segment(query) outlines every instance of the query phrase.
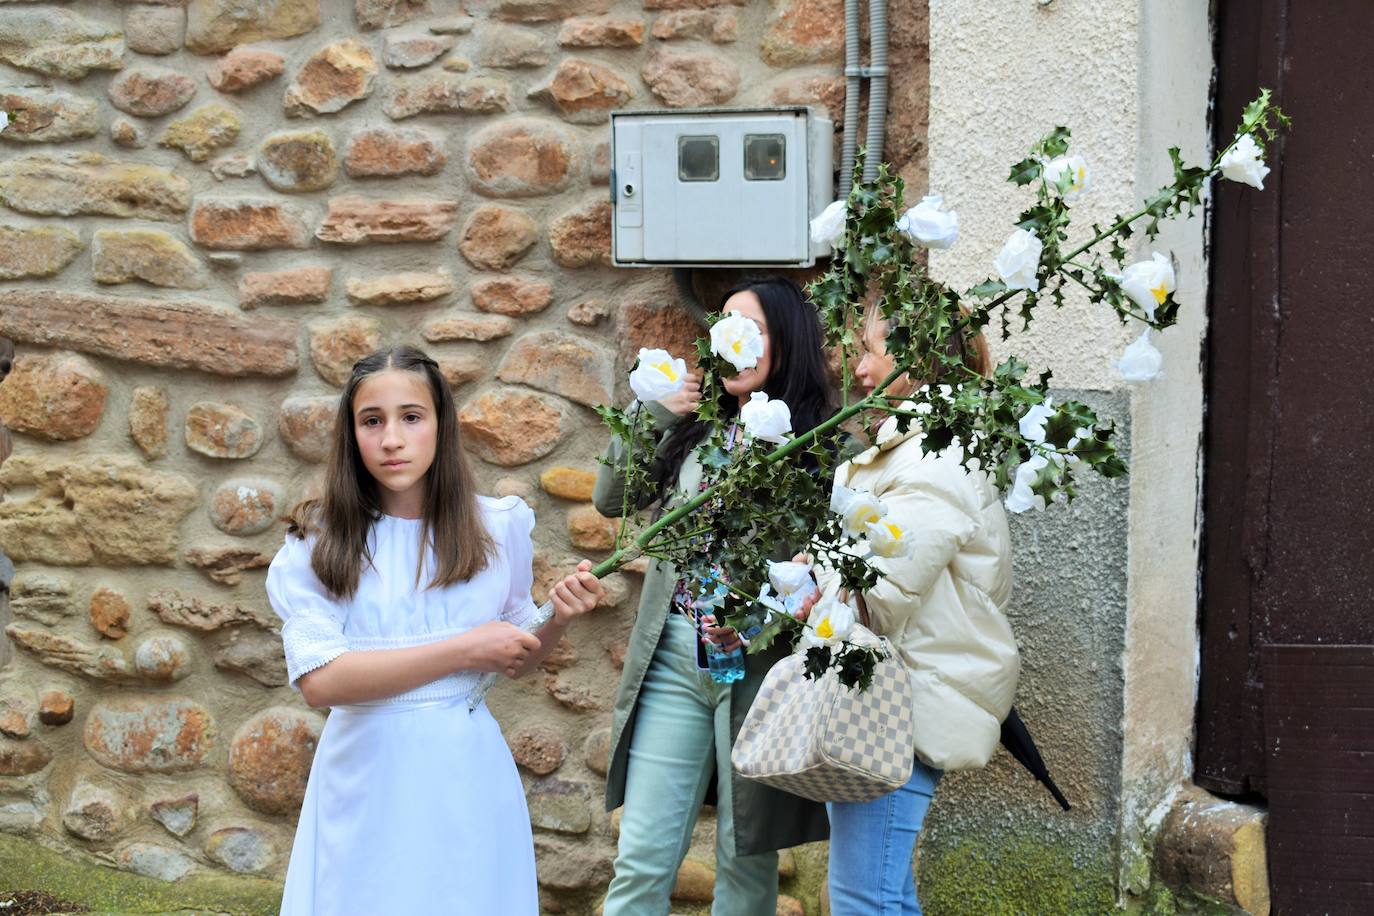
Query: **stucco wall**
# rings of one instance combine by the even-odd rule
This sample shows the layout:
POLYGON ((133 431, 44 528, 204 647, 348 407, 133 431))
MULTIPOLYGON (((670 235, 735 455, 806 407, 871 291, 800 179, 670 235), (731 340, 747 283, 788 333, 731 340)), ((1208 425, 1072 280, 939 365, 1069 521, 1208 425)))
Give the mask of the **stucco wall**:
MULTIPOLYGON (((945 881, 937 857, 956 842, 953 828, 978 812, 990 839, 1091 816, 1090 842, 1115 883, 1113 897, 1141 887, 1148 875, 1140 854, 1156 810, 1189 771, 1196 670, 1197 509, 1202 408, 1201 344, 1205 326, 1204 220, 1200 210, 1196 219, 1167 227, 1152 246, 1138 235, 1132 254, 1146 258, 1151 250, 1171 253, 1177 266, 1181 322, 1155 339, 1165 356, 1165 376, 1136 389, 1122 382, 1111 364, 1140 328, 1123 329, 1111 311, 1072 291, 1063 310, 1041 305, 1035 328, 993 348, 1027 357, 1035 369, 1052 368, 1057 384, 1109 391, 1131 420, 1120 429, 1132 456, 1128 498, 1100 505, 1096 496, 1018 522, 1018 601, 1045 588, 1055 609, 1060 588, 1038 578, 1046 565, 1025 561, 1040 556, 1048 539, 1066 538, 1075 545, 1074 561, 1110 574, 1122 602, 1096 605, 1092 621, 1071 616, 1049 635, 1035 631, 1021 610, 1016 624, 1032 674, 1022 694, 1027 705, 1042 701, 1033 678, 1037 666, 1083 666, 1092 673, 1083 687, 1104 701, 1091 730, 1096 753, 1107 753, 1115 775, 1089 803, 1091 815, 1031 815, 1009 798, 1021 793, 1008 781, 961 807, 933 825, 930 845, 942 851, 925 867, 933 885, 945 881), (1083 628, 1095 627, 1110 639, 1086 641, 1083 628), (1116 548, 1125 550, 1120 566, 1106 561, 1116 548)), ((1065 0, 1028 0, 988 5, 930 0, 931 64, 930 185, 961 213, 961 239, 951 251, 932 254, 931 269, 941 278, 968 285, 992 274, 991 262, 1029 195, 1004 181, 1010 164, 1047 129, 1061 123, 1073 128, 1073 149, 1090 161, 1093 189, 1076 204, 1076 239, 1086 238, 1091 224, 1128 211, 1172 177, 1166 148, 1177 143, 1188 161, 1199 162, 1207 151, 1212 58, 1207 4, 1065 0)), ((1080 766, 1078 724, 1068 713, 1046 708, 1038 731, 1051 759, 1067 751, 1069 772, 1080 766)), ((1008 847, 989 841, 981 854, 992 859, 1008 847)), ((996 771, 970 780, 998 779, 996 771)))
MULTIPOLYGON (((1063 813, 1047 792, 1007 754, 1000 751, 986 770, 947 775, 941 782, 918 852, 923 909, 934 916, 1012 916, 1019 913, 1098 914, 1113 906, 1117 817, 1122 794, 1120 769, 1123 625, 1126 608, 1127 533, 1121 522, 1127 511, 1129 487, 1124 480, 1092 479, 1069 509, 1012 518, 1016 587, 1009 615, 1022 652, 1023 672, 1016 705, 1041 750, 1054 779, 1074 807, 1063 813)), ((1054 395, 1083 399, 1104 417, 1118 420, 1128 442, 1131 427, 1128 396, 1080 389, 1054 389, 1054 395)))
MULTIPOLYGON (((1131 490, 1130 613, 1126 645, 1125 740, 1123 751, 1122 886, 1138 892, 1148 876, 1148 863, 1139 856, 1163 814, 1165 801, 1180 782, 1191 777, 1199 641, 1197 631, 1201 510, 1204 341, 1207 324, 1206 220, 1201 209, 1193 220, 1166 225, 1152 248, 1174 256, 1179 283, 1175 295, 1181 303, 1179 324, 1157 337, 1167 372, 1134 398, 1131 490)), ((1162 149, 1177 144, 1187 162, 1204 162, 1212 156, 1209 119, 1213 74, 1212 29, 1205 3, 1175 1, 1142 3, 1140 49, 1138 186, 1144 193, 1170 182, 1173 170, 1162 149)), ((1216 112, 1226 130, 1232 129, 1240 112, 1216 112)))

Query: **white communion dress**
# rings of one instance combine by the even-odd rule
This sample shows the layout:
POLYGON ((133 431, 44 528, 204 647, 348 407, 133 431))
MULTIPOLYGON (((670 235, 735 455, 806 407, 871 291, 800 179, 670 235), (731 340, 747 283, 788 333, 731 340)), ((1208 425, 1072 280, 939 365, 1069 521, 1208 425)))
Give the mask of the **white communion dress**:
MULTIPOLYGON (((316 749, 290 859, 281 912, 287 916, 331 916, 347 914, 463 914, 533 916, 539 912, 533 843, 521 780, 498 725, 484 704, 470 714, 467 697, 482 675, 460 671, 388 700, 332 708, 316 749)), ((532 617, 532 511, 516 497, 478 498, 496 548, 486 568, 466 581, 439 589, 424 589, 432 575, 432 551, 426 548, 426 565, 416 585, 421 521, 382 515, 369 532, 371 565, 364 568, 355 597, 341 602, 330 597, 310 567, 312 542, 289 535, 268 570, 267 589, 272 606, 284 622, 282 634, 290 683, 346 652, 411 647, 455 635, 498 618, 522 626, 532 617)))

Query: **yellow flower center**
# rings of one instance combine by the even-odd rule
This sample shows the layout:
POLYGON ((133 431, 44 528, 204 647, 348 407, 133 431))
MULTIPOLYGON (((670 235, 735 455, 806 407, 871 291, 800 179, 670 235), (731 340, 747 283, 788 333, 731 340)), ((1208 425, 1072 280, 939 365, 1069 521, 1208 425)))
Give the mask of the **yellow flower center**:
POLYGON ((735 354, 739 355, 742 351, 742 340, 735 340, 731 345, 733 350, 735 354))
POLYGON ((1086 167, 1079 167, 1076 172, 1075 186, 1080 186, 1084 183, 1086 175, 1086 167))
POLYGON ((834 632, 830 622, 829 617, 825 617, 816 625, 815 629, 816 635, 823 639, 828 639, 833 638, 834 632))
POLYGON ((678 374, 674 371, 671 362, 664 362, 653 364, 652 367, 661 373, 670 381, 674 382, 678 380, 678 374))
POLYGON ((884 525, 894 539, 899 540, 903 534, 903 530, 897 525, 890 522, 883 522, 884 525))
POLYGON ((1152 288, 1151 291, 1158 304, 1163 304, 1168 294, 1165 284, 1161 282, 1159 286, 1152 288))
POLYGON ((881 517, 875 509, 869 509, 868 512, 863 515, 861 519, 862 524, 867 525, 875 524, 879 522, 881 517))

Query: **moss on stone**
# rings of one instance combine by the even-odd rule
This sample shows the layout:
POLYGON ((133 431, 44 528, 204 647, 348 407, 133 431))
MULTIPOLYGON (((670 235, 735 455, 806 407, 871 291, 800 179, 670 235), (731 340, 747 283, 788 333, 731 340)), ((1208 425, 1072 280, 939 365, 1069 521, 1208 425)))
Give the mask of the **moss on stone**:
POLYGON ((266 879, 231 876, 193 876, 171 883, 72 860, 28 840, 0 833, 0 892, 12 890, 40 890, 74 903, 79 903, 98 913, 121 914, 148 914, 187 911, 233 914, 238 916, 272 916, 278 912, 282 886, 266 879))
POLYGON ((1174 896, 1167 886, 1155 883, 1148 888, 1145 893, 1138 898, 1128 898, 1127 911, 1139 913, 1143 916, 1178 916, 1179 908, 1174 896))
POLYGON ((1233 905, 1187 891, 1175 892, 1159 881, 1154 881, 1140 896, 1127 896, 1125 911, 1130 916, 1243 916, 1244 911, 1233 905))
POLYGON ((1096 916, 1116 910, 1109 863, 1103 861, 1087 867, 1069 850, 1047 842, 1022 839, 993 847, 971 839, 944 849, 924 851, 919 885, 924 910, 932 916, 1019 916, 1023 914, 1049 914, 1096 916))

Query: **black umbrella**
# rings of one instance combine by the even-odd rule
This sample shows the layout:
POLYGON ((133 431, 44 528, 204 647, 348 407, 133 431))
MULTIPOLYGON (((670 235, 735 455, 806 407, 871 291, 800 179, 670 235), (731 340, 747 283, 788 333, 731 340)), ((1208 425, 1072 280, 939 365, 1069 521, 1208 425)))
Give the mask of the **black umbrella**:
POLYGON ((1000 742, 1026 770, 1045 786, 1064 811, 1071 810, 1071 806, 1051 777, 1044 761, 1029 731, 1013 706, 1001 725, 1000 742))

